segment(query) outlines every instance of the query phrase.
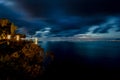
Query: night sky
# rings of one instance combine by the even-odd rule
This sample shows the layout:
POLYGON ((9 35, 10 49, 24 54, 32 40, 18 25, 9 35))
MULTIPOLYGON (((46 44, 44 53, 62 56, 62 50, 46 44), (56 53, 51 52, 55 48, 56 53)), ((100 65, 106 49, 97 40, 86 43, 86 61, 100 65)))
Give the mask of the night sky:
POLYGON ((17 30, 18 32, 35 36, 39 36, 39 37, 43 36, 52 37, 81 37, 81 33, 83 35, 88 35, 101 37, 119 38, 120 36, 120 1, 118 0, 0 0, 0 18, 7 18, 9 19, 17 25, 19 29, 17 30))

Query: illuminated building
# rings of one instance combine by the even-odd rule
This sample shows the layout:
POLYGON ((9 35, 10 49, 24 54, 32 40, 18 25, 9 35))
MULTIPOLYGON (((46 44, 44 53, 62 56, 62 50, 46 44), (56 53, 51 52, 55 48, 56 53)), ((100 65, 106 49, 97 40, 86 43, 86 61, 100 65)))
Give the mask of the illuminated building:
MULTIPOLYGON (((17 33, 15 32, 17 28, 15 25, 8 20, 6 19, 0 19, 0 40, 2 41, 3 40, 7 40, 8 44, 9 44, 10 41, 16 41, 21 42, 19 41, 25 40, 26 36, 27 35, 17 33)), ((34 44, 38 44, 38 38, 34 38, 34 44)))
POLYGON ((15 33, 15 31, 17 28, 15 25, 8 20, 6 19, 0 19, 0 39, 6 39, 7 37, 11 37, 7 35, 9 35, 13 36, 15 33))

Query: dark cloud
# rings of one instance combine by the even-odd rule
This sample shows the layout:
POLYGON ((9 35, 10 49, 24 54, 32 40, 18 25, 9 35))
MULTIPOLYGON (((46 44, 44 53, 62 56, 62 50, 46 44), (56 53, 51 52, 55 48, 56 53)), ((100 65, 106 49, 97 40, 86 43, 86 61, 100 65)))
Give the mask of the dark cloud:
POLYGON ((119 0, 3 0, 5 1, 1 0, 3 2, 0 2, 0 17, 3 18, 7 18, 11 20, 13 22, 20 28, 18 31, 18 32, 22 32, 22 31, 27 34, 28 33, 32 35, 36 34, 36 35, 40 36, 42 32, 42 34, 47 32, 46 30, 46 28, 50 28, 51 29, 49 34, 45 34, 45 35, 50 36, 73 36, 77 34, 83 34, 88 32, 97 33, 108 33, 108 32, 111 28, 114 29, 118 29, 112 31, 120 31, 119 19, 117 22, 113 17, 114 17, 118 19, 119 18, 120 11, 119 0), (10 6, 7 4, 10 2, 14 2, 14 5, 10 6), (113 28, 114 25, 118 26, 116 27, 118 28, 113 28), (112 20, 116 22, 112 23, 112 20), (110 16, 114 16, 110 18, 109 18, 110 16), (94 26, 99 26, 97 27, 92 27, 94 26), (45 29, 44 31, 41 30, 45 29))
POLYGON ((36 0, 38 1, 32 0, 18 0, 17 2, 19 5, 21 7, 27 11, 29 14, 30 12, 31 17, 46 17, 50 14, 51 10, 51 5, 52 5, 49 0, 48 1, 48 2, 44 0, 36 0))
POLYGON ((120 4, 119 6, 120 1, 118 0, 88 0, 90 1, 86 0, 56 0, 58 1, 54 0, 35 0, 37 1, 33 0, 18 0, 19 5, 20 5, 32 15, 32 16, 37 17, 54 17, 58 16, 57 17, 69 15, 79 15, 77 16, 86 15, 86 16, 90 15, 88 16, 93 15, 102 14, 106 15, 119 14, 120 12, 120 8, 119 10, 120 4))
POLYGON ((69 4, 67 6, 69 14, 70 13, 74 15, 88 15, 86 16, 90 15, 88 16, 100 14, 108 15, 119 14, 120 12, 120 8, 119 10, 120 4, 119 6, 120 1, 118 0, 88 0, 90 1, 86 0, 77 0, 77 3, 76 0, 73 1, 74 0, 71 0, 71 2, 66 3, 69 4))

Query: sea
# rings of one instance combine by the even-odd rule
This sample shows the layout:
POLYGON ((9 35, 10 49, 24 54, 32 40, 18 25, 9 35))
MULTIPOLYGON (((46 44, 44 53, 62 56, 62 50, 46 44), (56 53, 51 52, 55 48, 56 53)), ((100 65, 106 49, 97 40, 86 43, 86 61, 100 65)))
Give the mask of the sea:
POLYGON ((39 44, 43 49, 44 47, 45 52, 49 51, 54 53, 55 58, 54 58, 53 62, 49 65, 46 71, 43 76, 45 80, 46 79, 64 79, 64 78, 77 80, 80 79, 91 79, 95 78, 97 79, 106 77, 107 78, 116 78, 116 77, 120 78, 119 75, 120 77, 120 41, 75 41, 77 42, 71 41, 40 41, 39 44))

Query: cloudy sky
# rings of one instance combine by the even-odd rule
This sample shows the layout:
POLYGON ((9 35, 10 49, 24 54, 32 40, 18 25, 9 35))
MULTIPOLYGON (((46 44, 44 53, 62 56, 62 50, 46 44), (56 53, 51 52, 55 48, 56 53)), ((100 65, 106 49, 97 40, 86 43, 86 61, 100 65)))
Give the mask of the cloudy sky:
POLYGON ((17 31, 21 33, 37 36, 42 37, 40 36, 55 37, 70 37, 74 36, 77 37, 81 37, 81 35, 85 34, 93 36, 107 37, 111 37, 119 38, 120 36, 120 1, 118 0, 0 0, 0 18, 7 18, 11 21, 15 23, 15 25, 17 25, 19 29, 17 31))

